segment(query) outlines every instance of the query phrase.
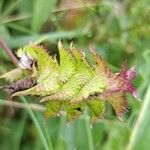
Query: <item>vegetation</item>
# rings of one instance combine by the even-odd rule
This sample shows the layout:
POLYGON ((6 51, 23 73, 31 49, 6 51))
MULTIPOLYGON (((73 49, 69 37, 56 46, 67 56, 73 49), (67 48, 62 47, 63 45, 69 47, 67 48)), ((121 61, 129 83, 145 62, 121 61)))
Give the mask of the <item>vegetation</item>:
MULTIPOLYGON (((91 63, 93 63, 88 48, 91 43, 95 48, 96 52, 106 58, 110 68, 115 72, 119 72, 122 64, 127 60, 128 67, 136 65, 137 76, 133 83, 142 102, 136 100, 129 94, 127 94, 128 106, 128 111, 123 117, 123 122, 115 117, 115 113, 110 105, 106 105, 106 113, 104 118, 95 123, 91 126, 89 122, 89 118, 86 113, 80 118, 70 123, 66 123, 66 117, 55 117, 46 120, 43 115, 44 108, 39 103, 40 98, 32 97, 27 97, 13 98, 13 101, 9 101, 9 95, 0 90, 0 149, 11 149, 15 150, 26 149, 44 149, 49 150, 53 149, 60 150, 85 149, 94 150, 142 150, 140 149, 148 150, 150 146, 149 142, 150 138, 150 129, 149 127, 150 121, 149 117, 150 113, 149 109, 150 105, 150 86, 149 82, 150 74, 149 66, 150 62, 150 46, 149 42, 150 38, 149 33, 150 31, 149 0, 126 0, 122 1, 116 0, 111 1, 97 0, 92 1, 88 0, 84 1, 78 0, 71 1, 67 0, 63 0, 59 1, 55 0, 7 0, 9 1, 0 0, 0 39, 1 37, 0 46, 5 42, 11 50, 15 53, 18 48, 30 43, 38 44, 42 44, 45 48, 49 49, 52 56, 58 53, 57 48, 57 40, 62 38, 65 48, 72 40, 79 49, 84 50, 86 56, 91 63)), ((0 47, 0 74, 5 73, 15 68, 10 59, 4 50, 4 47, 0 47)), ((0 80, 0 85, 7 84, 2 80, 0 80)))

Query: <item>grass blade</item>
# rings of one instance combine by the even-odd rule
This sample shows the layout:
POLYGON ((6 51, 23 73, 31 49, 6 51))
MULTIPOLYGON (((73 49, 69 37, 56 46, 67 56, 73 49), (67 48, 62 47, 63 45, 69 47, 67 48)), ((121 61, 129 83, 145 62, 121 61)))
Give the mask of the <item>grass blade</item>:
POLYGON ((88 146, 89 150, 94 150, 94 146, 92 134, 91 130, 92 126, 91 125, 91 129, 90 127, 89 120, 86 118, 84 118, 85 122, 85 127, 87 135, 88 146))
MULTIPOLYGON (((47 141, 46 140, 45 136, 44 135, 40 125, 37 119, 32 110, 28 107, 27 110, 30 116, 33 121, 38 132, 42 142, 45 149, 46 150, 52 150, 52 147, 49 146, 47 141)), ((25 103, 26 105, 27 103, 27 102, 25 98, 24 97, 20 97, 21 101, 25 103)))
POLYGON ((144 102, 141 109, 139 116, 132 133, 130 139, 127 149, 128 150, 139 150, 143 149, 145 150, 149 150, 150 133, 150 127, 149 129, 150 121, 150 117, 149 119, 150 113, 150 83, 149 86, 145 95, 144 102))
POLYGON ((50 15, 50 13, 54 6, 55 6, 56 0, 36 0, 34 4, 33 17, 32 23, 31 26, 33 30, 33 31, 37 32, 40 31, 40 30, 45 23, 48 19, 50 15))
POLYGON ((28 44, 29 44, 30 41, 35 42, 36 40, 36 44, 41 42, 44 41, 49 41, 54 42, 59 39, 67 39, 71 38, 70 39, 81 36, 85 35, 87 33, 82 32, 84 31, 78 30, 74 30, 70 31, 56 32, 52 32, 45 34, 30 36, 20 36, 15 38, 11 38, 5 39, 6 43, 8 43, 8 45, 12 48, 14 48, 28 44))

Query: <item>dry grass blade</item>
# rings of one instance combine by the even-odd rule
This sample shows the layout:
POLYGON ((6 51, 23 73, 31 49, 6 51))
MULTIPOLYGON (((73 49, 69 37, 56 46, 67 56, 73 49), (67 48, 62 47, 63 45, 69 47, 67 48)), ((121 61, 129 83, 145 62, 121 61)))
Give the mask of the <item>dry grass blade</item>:
POLYGON ((29 104, 28 102, 28 104, 17 102, 12 101, 8 100, 4 100, 0 99, 0 105, 6 106, 10 106, 18 108, 25 108, 23 109, 29 108, 33 110, 42 112, 45 111, 45 107, 41 106, 43 105, 35 104, 29 104))

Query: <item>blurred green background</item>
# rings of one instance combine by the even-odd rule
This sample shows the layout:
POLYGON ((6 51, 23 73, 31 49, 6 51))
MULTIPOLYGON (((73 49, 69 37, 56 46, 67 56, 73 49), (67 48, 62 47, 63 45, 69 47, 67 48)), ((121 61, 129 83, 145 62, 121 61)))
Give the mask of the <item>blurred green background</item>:
MULTIPOLYGON (((108 106, 108 113, 105 118, 96 123, 91 127, 89 124, 86 116, 67 125, 64 117, 45 120, 42 113, 37 111, 33 111, 29 108, 25 109, 21 109, 10 106, 5 106, 4 101, 9 97, 0 90, 0 150, 74 150, 150 150, 150 62, 150 0, 62 0, 0 0, 0 36, 14 52, 19 47, 29 43, 30 41, 42 44, 53 53, 57 53, 57 40, 61 39, 67 47, 71 41, 74 41, 75 45, 82 50, 84 50, 88 59, 91 59, 88 50, 88 46, 91 42, 98 53, 104 57, 108 62, 110 67, 114 72, 118 72, 121 64, 126 60, 129 67, 136 64, 137 73, 137 77, 133 82, 137 90, 142 102, 135 100, 131 95, 127 94, 129 107, 127 112, 124 117, 123 123, 117 119, 112 109, 108 106)), ((0 47, 0 74, 8 71, 15 67, 4 52, 0 47)), ((14 100, 23 103, 38 103, 38 99, 26 97, 14 100)), ((4 83, 1 79, 0 86, 4 83)))

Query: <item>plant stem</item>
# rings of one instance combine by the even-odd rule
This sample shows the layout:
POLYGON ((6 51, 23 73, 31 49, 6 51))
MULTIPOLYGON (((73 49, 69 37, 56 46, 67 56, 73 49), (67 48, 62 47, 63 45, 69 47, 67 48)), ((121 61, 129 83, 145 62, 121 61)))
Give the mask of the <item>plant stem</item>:
POLYGON ((89 150, 94 150, 94 145, 93 141, 92 134, 89 123, 89 120, 85 117, 84 121, 85 119, 85 128, 87 133, 87 137, 89 150))
MULTIPOLYGON (((28 108, 27 106, 27 110, 32 120, 33 121, 38 132, 42 142, 44 146, 44 149, 47 150, 52 150, 53 148, 49 146, 44 135, 39 123, 35 115, 29 106, 28 108)), ((25 98, 24 97, 20 97, 21 101, 25 103, 26 105, 27 103, 27 102, 25 98)))
POLYGON ((18 60, 12 52, 11 50, 1 38, 0 39, 0 46, 6 53, 12 62, 17 66, 18 66, 18 60))
POLYGON ((144 135, 143 134, 143 130, 144 130, 146 125, 149 124, 150 107, 150 83, 147 90, 147 91, 145 95, 144 102, 141 109, 139 116, 136 123, 135 122, 135 126, 131 135, 129 143, 126 150, 135 150, 137 145, 137 143, 139 143, 142 136, 146 136, 144 135))
POLYGON ((51 150, 53 149, 51 138, 49 132, 47 125, 45 120, 43 118, 43 126, 45 131, 45 135, 48 142, 48 144, 51 150))
POLYGON ((26 108, 24 109, 30 108, 30 109, 42 112, 45 111, 45 107, 41 105, 37 104, 26 104, 18 102, 16 102, 8 100, 4 100, 0 99, 0 105, 9 106, 11 106, 19 108, 26 108))

